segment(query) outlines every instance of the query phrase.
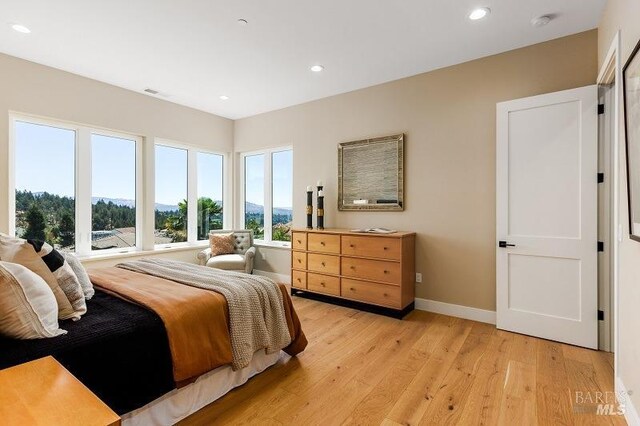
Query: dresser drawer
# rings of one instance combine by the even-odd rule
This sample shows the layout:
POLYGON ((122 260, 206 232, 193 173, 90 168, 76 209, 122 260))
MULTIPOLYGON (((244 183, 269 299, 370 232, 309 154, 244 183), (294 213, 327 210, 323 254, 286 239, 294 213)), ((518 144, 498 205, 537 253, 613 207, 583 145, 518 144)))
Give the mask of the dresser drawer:
POLYGON ((306 272, 294 270, 293 272, 292 270, 292 287, 306 289, 307 287, 307 274, 306 272))
POLYGON ((308 273, 307 282, 307 289, 316 292, 328 294, 338 296, 340 296, 340 278, 336 277, 312 273, 308 273))
POLYGON ((318 252, 340 254, 340 235, 327 234, 315 233, 307 233, 307 246, 309 251, 313 251, 318 252))
POLYGON ((342 255, 349 255, 385 259, 392 260, 401 260, 401 239, 385 237, 378 237, 356 236, 346 235, 342 237, 342 255))
POLYGON ((396 308, 402 308, 401 303, 401 288, 397 286, 360 281, 343 278, 341 284, 341 296, 348 299, 371 303, 378 305, 396 308))
POLYGON ((293 251, 292 252, 292 268, 295 269, 307 269, 307 254, 303 252, 293 251))
POLYGON ((308 270, 311 271, 338 275, 340 272, 340 258, 337 256, 308 253, 308 270))
POLYGON ((397 285, 401 285, 401 264, 396 262, 390 262, 355 258, 342 257, 342 276, 374 280, 397 285))
POLYGON ((307 249, 307 234, 303 232, 293 232, 292 235, 292 248, 295 250, 301 250, 306 251, 307 249))

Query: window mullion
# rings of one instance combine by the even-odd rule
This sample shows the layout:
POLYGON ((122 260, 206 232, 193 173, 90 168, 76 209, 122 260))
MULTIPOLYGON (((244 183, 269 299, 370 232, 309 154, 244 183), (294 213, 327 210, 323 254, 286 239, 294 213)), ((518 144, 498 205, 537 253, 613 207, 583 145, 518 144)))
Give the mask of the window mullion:
POLYGON ((188 177, 187 182, 187 197, 188 202, 187 217, 187 241, 192 243, 197 241, 197 221, 198 217, 197 213, 197 198, 198 194, 197 183, 197 152, 189 148, 188 153, 187 173, 188 177))
POLYGON ((92 233, 92 221, 91 217, 92 201, 91 197, 92 187, 91 160, 91 131, 87 128, 78 128, 76 136, 76 164, 75 185, 76 191, 75 198, 76 220, 76 253, 80 255, 89 255, 91 251, 92 233))

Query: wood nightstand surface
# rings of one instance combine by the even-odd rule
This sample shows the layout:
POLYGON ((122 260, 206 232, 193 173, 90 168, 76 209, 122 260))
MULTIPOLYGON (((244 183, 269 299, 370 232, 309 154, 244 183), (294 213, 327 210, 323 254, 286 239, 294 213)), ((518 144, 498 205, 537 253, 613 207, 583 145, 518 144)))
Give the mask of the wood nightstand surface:
POLYGON ((45 425, 49 426, 60 425, 107 426, 120 425, 120 418, 85 386, 52 357, 43 358, 0 371, 0 422, 4 425, 45 425))

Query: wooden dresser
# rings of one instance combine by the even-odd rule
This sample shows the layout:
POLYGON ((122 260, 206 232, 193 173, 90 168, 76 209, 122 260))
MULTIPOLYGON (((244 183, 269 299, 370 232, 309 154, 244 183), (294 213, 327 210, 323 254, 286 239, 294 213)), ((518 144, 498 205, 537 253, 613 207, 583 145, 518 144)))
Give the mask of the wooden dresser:
POLYGON ((292 293, 303 295, 307 293, 330 296, 339 300, 347 300, 383 308, 379 312, 400 317, 413 309, 415 294, 415 233, 405 232, 398 232, 391 234, 376 234, 358 233, 337 229, 316 230, 296 229, 292 232, 291 272, 292 280, 292 293))

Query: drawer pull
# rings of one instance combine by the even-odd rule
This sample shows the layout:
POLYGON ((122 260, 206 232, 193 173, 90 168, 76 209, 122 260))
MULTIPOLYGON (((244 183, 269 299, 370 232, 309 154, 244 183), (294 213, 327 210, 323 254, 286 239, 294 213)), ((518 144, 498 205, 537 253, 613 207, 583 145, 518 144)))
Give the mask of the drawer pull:
POLYGON ((321 264, 323 267, 326 266, 325 262, 321 262, 321 264))
POLYGON ((321 284, 321 286, 325 287, 325 283, 323 282, 319 283, 321 284))
POLYGON ((355 245, 351 244, 350 243, 350 248, 355 248, 355 245))
POLYGON ((297 241, 300 245, 301 244, 301 240, 298 239, 297 241))
POLYGON ((383 247, 383 250, 388 250, 388 247, 383 247))
POLYGON ((383 293, 383 294, 384 297, 388 297, 388 294, 387 293, 383 293))
POLYGON ((384 270, 384 274, 388 274, 389 272, 390 271, 384 270))
POLYGON ((301 282, 301 278, 297 278, 297 281, 300 282, 301 282))
POLYGON ((355 288, 351 287, 350 290, 355 292, 355 288))
POLYGON ((301 259, 297 258, 299 259, 297 259, 299 263, 301 263, 301 259))
POLYGON ((325 246, 325 243, 326 242, 322 241, 319 243, 323 246, 325 246))
POLYGON ((351 265, 350 268, 350 269, 355 270, 355 266, 351 265))

